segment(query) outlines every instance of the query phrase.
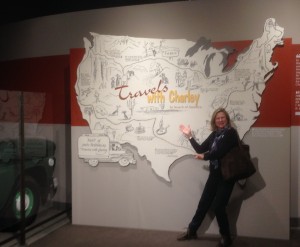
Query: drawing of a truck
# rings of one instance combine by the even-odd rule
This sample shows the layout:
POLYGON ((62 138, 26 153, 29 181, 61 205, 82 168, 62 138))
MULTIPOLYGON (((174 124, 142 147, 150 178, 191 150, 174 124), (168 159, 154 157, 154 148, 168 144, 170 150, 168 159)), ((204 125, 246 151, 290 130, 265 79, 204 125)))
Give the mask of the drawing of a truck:
POLYGON ((122 166, 127 166, 130 164, 135 164, 136 162, 133 154, 130 150, 124 149, 120 143, 116 141, 111 141, 109 137, 105 135, 89 134, 85 134, 80 136, 78 142, 78 150, 79 158, 83 158, 85 162, 88 162, 92 166, 97 166, 99 162, 119 163, 122 166))

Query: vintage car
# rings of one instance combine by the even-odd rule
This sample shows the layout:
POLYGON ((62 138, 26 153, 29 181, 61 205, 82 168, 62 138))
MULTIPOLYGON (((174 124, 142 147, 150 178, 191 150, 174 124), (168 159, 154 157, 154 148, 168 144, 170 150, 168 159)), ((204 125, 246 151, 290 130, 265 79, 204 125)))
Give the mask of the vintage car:
POLYGON ((79 157, 84 159, 84 161, 88 163, 92 166, 97 166, 99 162, 102 163, 106 162, 109 163, 118 163, 119 165, 124 167, 130 164, 137 164, 133 154, 130 150, 124 149, 120 143, 116 141, 111 141, 109 137, 104 135, 90 134, 86 134, 79 137, 78 145, 79 153, 79 157))
MULTIPOLYGON (((25 214, 26 226, 30 225, 35 219, 38 213, 40 206, 44 204, 55 195, 57 187, 57 180, 54 176, 55 162, 55 143, 49 140, 38 138, 24 139, 23 157, 25 202, 25 214)), ((21 217, 21 209, 20 176, 21 172, 20 143, 21 142, 17 139, 0 140, 0 224, 1 230, 8 228, 16 229, 19 222, 21 217)))

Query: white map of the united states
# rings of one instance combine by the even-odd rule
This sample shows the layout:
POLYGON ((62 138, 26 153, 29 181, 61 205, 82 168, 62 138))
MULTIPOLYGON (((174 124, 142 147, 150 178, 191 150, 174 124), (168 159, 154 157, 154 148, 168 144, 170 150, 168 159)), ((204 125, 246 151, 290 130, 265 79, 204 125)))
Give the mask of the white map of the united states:
POLYGON ((271 62, 272 55, 276 46, 283 45, 283 28, 277 25, 276 20, 271 18, 266 20, 261 37, 254 40, 248 48, 237 56, 237 61, 230 68, 226 69, 228 55, 232 52, 232 48, 225 47, 221 49, 214 48, 209 40, 201 38, 196 42, 185 40, 139 38, 123 36, 100 35, 92 32, 92 43, 84 37, 85 49, 85 54, 77 70, 77 81, 75 87, 78 101, 83 117, 89 124, 90 132, 80 137, 78 141, 79 156, 91 165, 95 166, 102 162, 118 162, 123 166, 135 163, 134 155, 127 149, 125 144, 130 144, 137 149, 138 155, 146 157, 157 175, 170 182, 169 169, 175 160, 194 152, 189 143, 182 135, 178 128, 181 123, 191 126, 195 138, 201 143, 210 133, 210 118, 213 111, 219 107, 224 107, 229 113, 241 137, 248 131, 260 114, 259 110, 262 94, 268 81, 278 66, 278 62, 271 62))

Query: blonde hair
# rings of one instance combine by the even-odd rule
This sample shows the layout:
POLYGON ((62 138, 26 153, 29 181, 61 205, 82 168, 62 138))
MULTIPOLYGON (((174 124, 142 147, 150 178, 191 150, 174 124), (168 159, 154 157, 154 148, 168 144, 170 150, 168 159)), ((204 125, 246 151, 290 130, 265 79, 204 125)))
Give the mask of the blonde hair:
POLYGON ((221 112, 223 112, 224 113, 227 120, 227 126, 230 127, 231 127, 231 120, 229 115, 227 111, 223 108, 219 108, 215 110, 212 115, 211 120, 211 127, 212 131, 218 130, 217 129, 217 127, 215 123, 215 119, 217 114, 221 112))

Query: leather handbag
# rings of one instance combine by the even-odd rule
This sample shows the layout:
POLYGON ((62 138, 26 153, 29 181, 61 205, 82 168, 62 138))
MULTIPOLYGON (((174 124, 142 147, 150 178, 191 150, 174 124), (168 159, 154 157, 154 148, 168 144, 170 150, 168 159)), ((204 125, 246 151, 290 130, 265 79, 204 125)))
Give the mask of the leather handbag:
POLYGON ((250 153, 250 149, 249 145, 243 144, 237 134, 239 145, 233 148, 222 158, 221 159, 221 170, 224 180, 231 180, 236 181, 240 180, 245 179, 253 175, 256 171, 256 169, 251 159, 250 153))

